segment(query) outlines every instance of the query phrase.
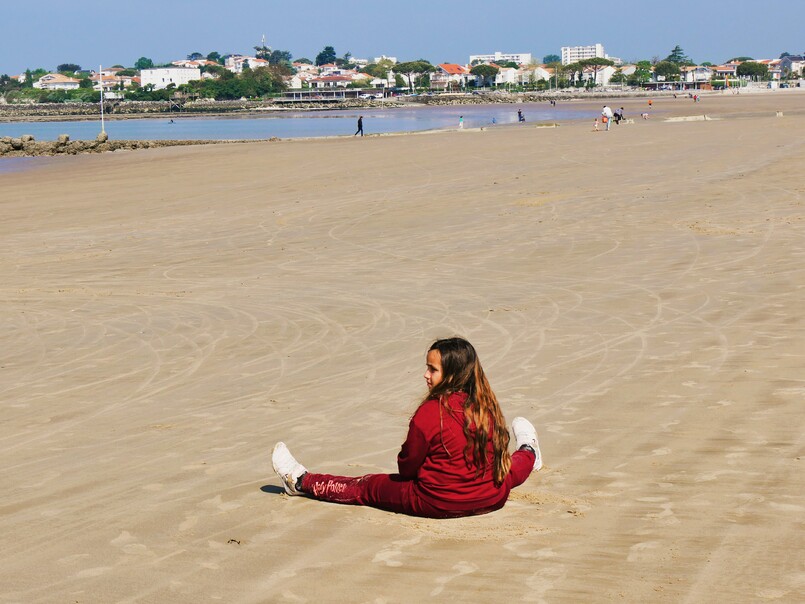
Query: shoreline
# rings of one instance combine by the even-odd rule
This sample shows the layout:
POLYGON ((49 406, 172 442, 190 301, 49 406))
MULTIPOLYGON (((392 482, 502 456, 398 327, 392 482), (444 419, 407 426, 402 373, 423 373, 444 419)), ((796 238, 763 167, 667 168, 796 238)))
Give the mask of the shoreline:
MULTIPOLYGON (((413 98, 404 96, 375 100, 269 101, 194 101, 187 103, 188 111, 160 110, 171 106, 169 101, 107 101, 105 105, 111 109, 105 116, 109 120, 144 119, 158 119, 184 117, 203 117, 211 119, 223 119, 234 117, 258 117, 273 113, 331 111, 348 109, 407 108, 417 107, 536 103, 558 100, 562 102, 571 102, 631 98, 660 98, 673 95, 670 91, 649 92, 645 91, 620 91, 569 92, 565 90, 553 92, 503 93, 489 92, 467 95, 436 94, 431 96, 424 95, 413 98)), ((90 121, 97 118, 97 103, 32 103, 28 104, 0 104, 0 122, 37 121, 90 121), (57 112, 66 109, 73 111, 57 112)))
MULTIPOLYGON (((723 120, 728 119, 754 119, 766 116, 805 115, 805 107, 790 103, 791 99, 801 100, 805 90, 789 89, 784 91, 772 90, 767 94, 725 95, 717 92, 702 98, 699 103, 691 103, 688 98, 665 95, 650 95, 655 104, 651 107, 652 120, 666 122, 723 120), (749 110, 739 111, 726 105, 738 105, 740 98, 763 101, 755 104, 765 105, 766 109, 762 112, 753 107, 749 110)), ((177 146, 269 142, 284 142, 300 140, 324 140, 352 137, 345 134, 304 137, 272 137, 260 139, 134 139, 98 141, 77 139, 66 144, 52 141, 35 141, 30 135, 0 138, 0 158, 68 155, 177 146)), ((628 115, 631 122, 641 121, 639 115, 644 108, 641 102, 647 97, 633 95, 621 97, 602 96, 592 98, 588 96, 566 100, 575 106, 589 108, 590 119, 598 115, 601 102, 619 101, 612 107, 622 104, 629 107, 628 115)), ((210 119, 214 120, 275 118, 267 111, 246 113, 212 114, 208 115, 192 114, 130 114, 107 117, 110 121, 138 119, 210 119)), ((562 118, 523 124, 500 124, 465 129, 464 132, 489 130, 512 127, 517 128, 549 128, 582 124, 589 118, 562 118)), ((435 129, 366 134, 367 138, 446 132, 455 130, 451 128, 433 128, 435 129)), ((60 122, 96 121, 99 116, 75 116, 71 120, 43 115, 40 120, 20 119, 6 121, 13 122, 29 121, 60 122)), ((426 103, 418 103, 404 108, 428 109, 434 106, 426 103)), ((287 119, 306 119, 308 111, 297 111, 302 114, 287 119)))

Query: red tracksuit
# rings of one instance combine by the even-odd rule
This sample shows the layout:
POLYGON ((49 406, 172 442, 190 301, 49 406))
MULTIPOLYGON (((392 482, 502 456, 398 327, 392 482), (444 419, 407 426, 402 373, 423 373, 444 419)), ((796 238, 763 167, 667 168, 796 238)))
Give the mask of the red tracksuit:
POLYGON ((302 480, 301 490, 320 500, 353 505, 366 505, 398 513, 435 518, 458 517, 485 513, 502 508, 511 489, 523 483, 531 473, 536 456, 529 451, 517 451, 512 456, 512 467, 503 484, 495 487, 492 475, 493 447, 490 441, 487 448, 488 460, 485 472, 478 477, 475 467, 468 467, 463 454, 467 441, 463 431, 465 393, 454 393, 449 396, 447 409, 434 399, 428 400, 419 407, 411 420, 407 437, 398 456, 398 474, 372 474, 360 477, 349 477, 307 473, 302 480))

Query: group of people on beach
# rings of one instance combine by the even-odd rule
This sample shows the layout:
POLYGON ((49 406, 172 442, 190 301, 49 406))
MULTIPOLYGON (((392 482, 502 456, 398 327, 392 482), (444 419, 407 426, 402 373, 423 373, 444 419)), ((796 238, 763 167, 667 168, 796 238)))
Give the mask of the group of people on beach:
POLYGON ((503 508, 512 489, 524 483, 531 473, 542 468, 542 459, 535 428, 527 419, 517 416, 511 426, 515 442, 513 453, 509 451, 510 433, 498 401, 489 383, 473 346, 462 337, 435 340, 427 351, 424 377, 428 391, 409 422, 408 432, 397 456, 397 472, 392 474, 379 473, 353 477, 312 472, 296 460, 283 442, 276 443, 271 460, 287 495, 303 495, 326 502, 369 506, 392 512, 428 518, 453 518, 487 513, 503 508))
MULTIPOLYGON (((613 111, 608 105, 604 105, 600 115, 601 123, 605 126, 605 130, 609 131, 611 123, 614 121, 617 126, 624 118, 624 108, 622 107, 613 111)), ((597 117, 594 122, 594 131, 599 131, 599 118, 597 117)))

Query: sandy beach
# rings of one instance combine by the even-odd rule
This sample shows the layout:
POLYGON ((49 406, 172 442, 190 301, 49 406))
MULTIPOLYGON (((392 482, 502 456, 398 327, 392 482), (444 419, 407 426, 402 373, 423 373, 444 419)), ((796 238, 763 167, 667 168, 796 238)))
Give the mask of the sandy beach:
POLYGON ((38 168, 0 176, 2 318, 0 372, 0 603, 522 602, 801 602, 805 587, 805 480, 803 471, 805 376, 805 93, 782 91, 655 100, 650 120, 639 119, 647 100, 616 101, 635 122, 592 132, 600 102, 590 102, 590 121, 549 128, 522 126, 426 134, 184 147, 55 158, 38 168), (463 335, 474 343, 507 417, 526 416, 537 426, 546 467, 513 493, 505 508, 493 514, 458 520, 427 520, 285 496, 270 464, 271 447, 282 439, 308 468, 347 475, 392 471, 411 414, 424 393, 424 352, 435 338, 463 335))

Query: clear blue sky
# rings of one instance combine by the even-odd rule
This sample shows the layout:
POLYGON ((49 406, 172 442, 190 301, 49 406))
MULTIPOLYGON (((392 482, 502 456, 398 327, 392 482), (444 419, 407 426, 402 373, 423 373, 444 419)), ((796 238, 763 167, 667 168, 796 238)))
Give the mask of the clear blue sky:
POLYGON ((326 44, 334 47, 339 57, 349 50, 354 57, 395 56, 400 60, 427 59, 434 63, 449 62, 466 63, 470 54, 502 52, 531 52, 538 61, 548 54, 560 54, 561 46, 603 43, 607 54, 629 61, 667 56, 677 43, 694 62, 722 62, 734 56, 777 58, 781 52, 805 53, 805 0, 675 0, 659 3, 648 0, 556 0, 550 2, 499 0, 407 0, 403 2, 356 0, 254 0, 244 3, 229 3, 218 0, 72 0, 27 0, 2 3, 3 32, 0 36, 0 74, 20 74, 27 68, 54 69, 60 63, 76 63, 85 68, 117 64, 131 66, 142 55, 160 63, 183 58, 194 51, 250 54, 265 34, 267 46, 312 59, 326 44))

